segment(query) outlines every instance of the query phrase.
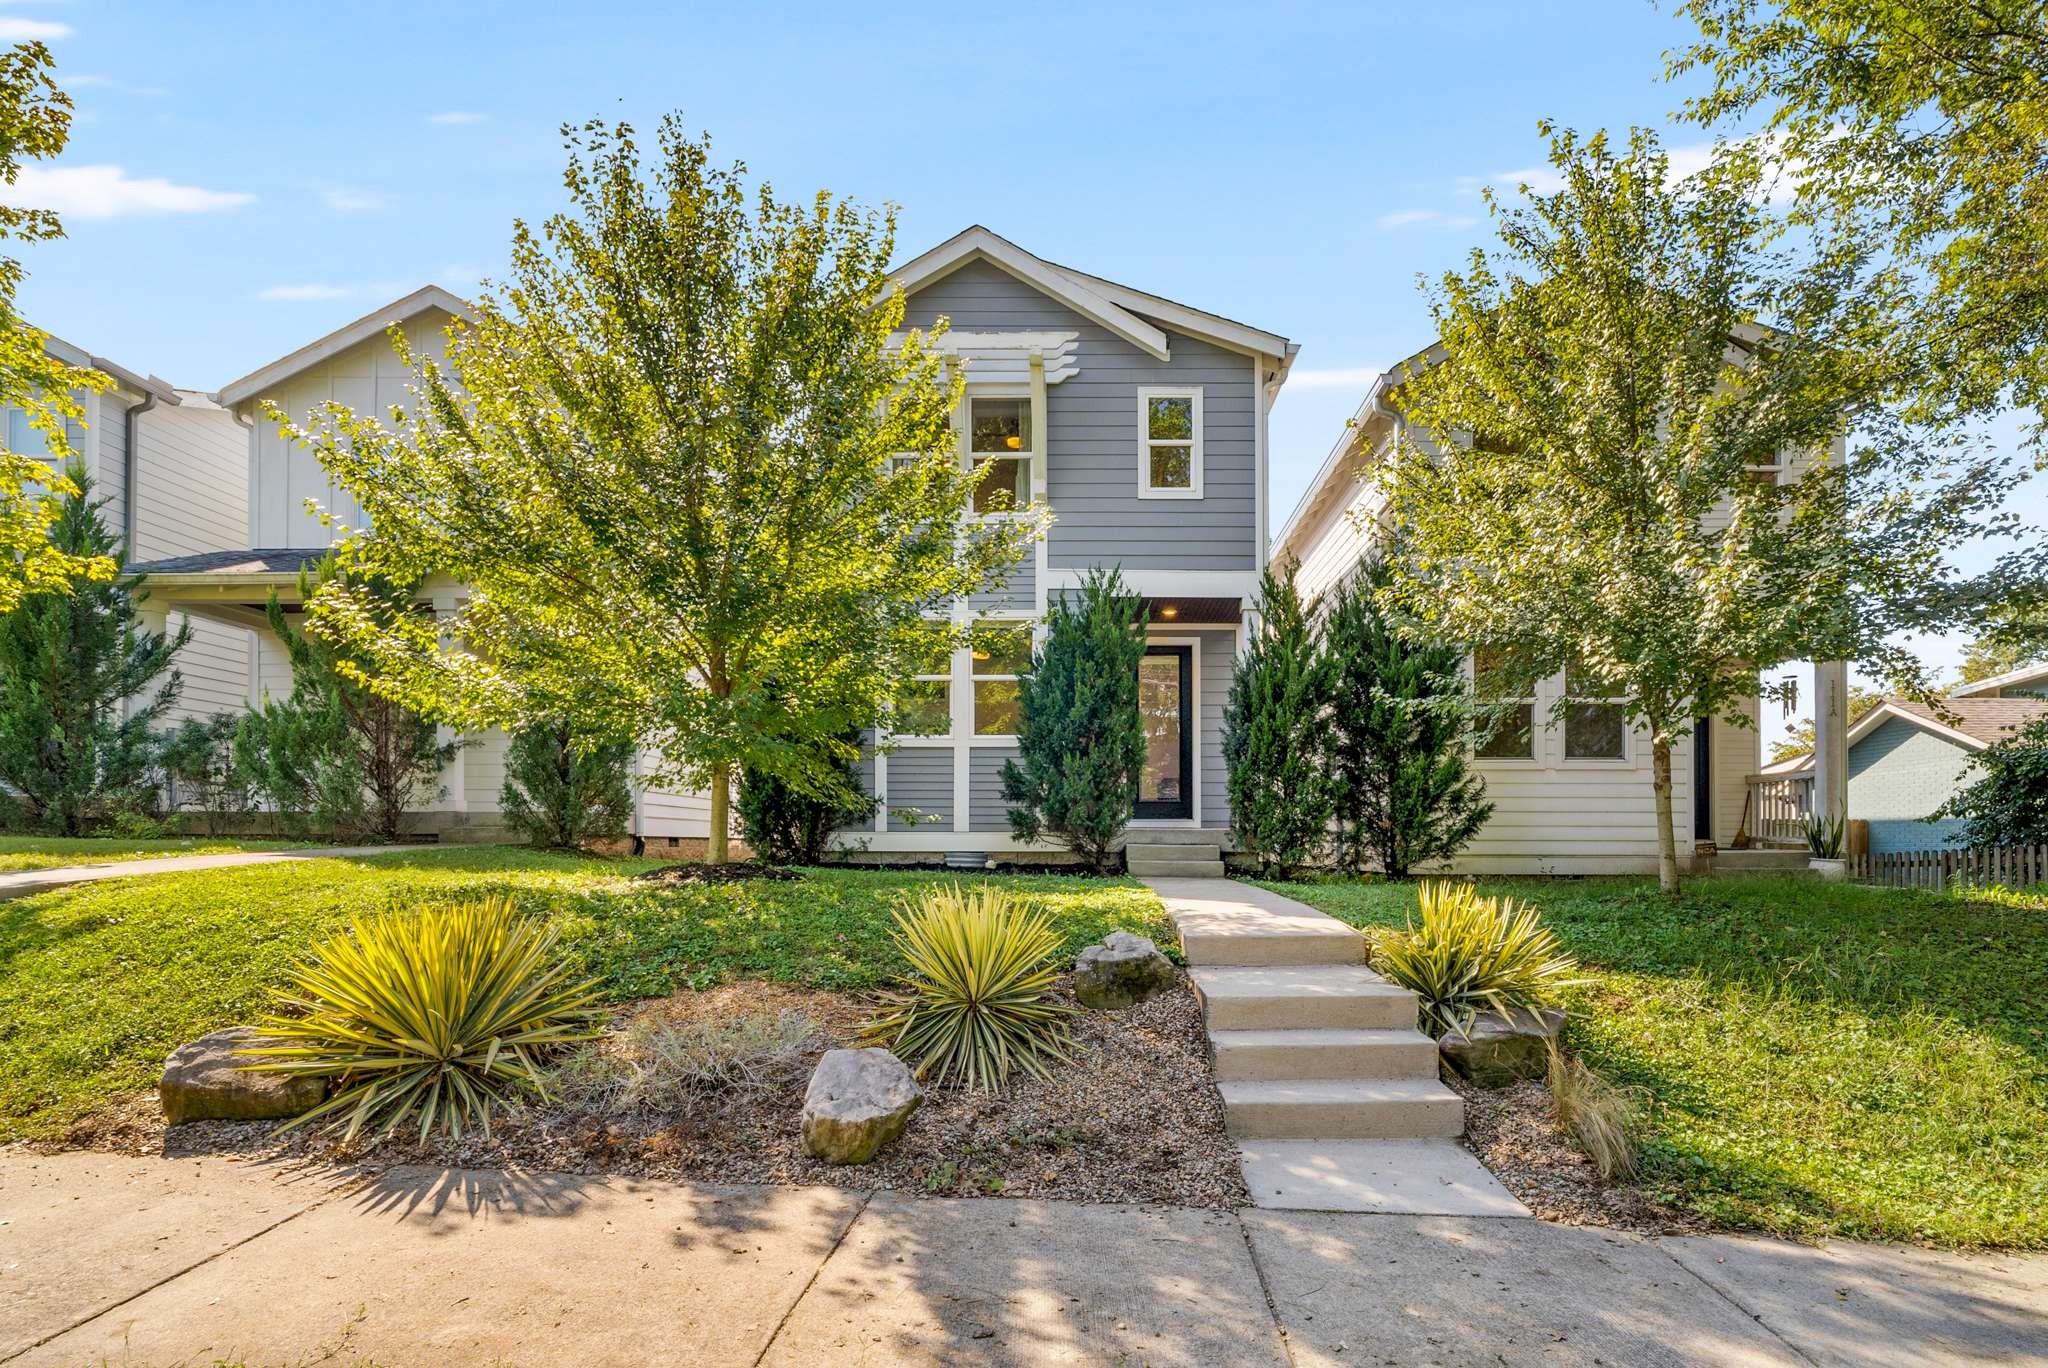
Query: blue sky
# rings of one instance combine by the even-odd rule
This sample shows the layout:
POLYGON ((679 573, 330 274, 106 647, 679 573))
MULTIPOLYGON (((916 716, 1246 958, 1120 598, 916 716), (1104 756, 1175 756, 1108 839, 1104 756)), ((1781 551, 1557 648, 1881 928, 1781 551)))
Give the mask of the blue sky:
POLYGON ((1597 4, 904 6, 329 4, 123 4, 100 0, 0 3, 0 38, 47 32, 79 114, 58 184, 70 238, 29 252, 23 306, 40 325, 130 367, 209 390, 430 279, 460 291, 500 269, 512 218, 540 218, 561 202, 559 124, 602 115, 650 125, 673 109, 787 194, 821 189, 902 206, 899 240, 905 258, 977 221, 1044 256, 1297 338, 1303 352, 1274 415, 1272 488, 1277 528, 1355 407, 1369 372, 1413 351, 1431 335, 1416 276, 1453 266, 1488 233, 1478 189, 1543 161, 1540 117, 1584 129, 1656 124, 1675 148, 1707 141, 1669 118, 1686 91, 1660 81, 1661 54, 1690 36, 1683 19, 1641 0, 1597 4))

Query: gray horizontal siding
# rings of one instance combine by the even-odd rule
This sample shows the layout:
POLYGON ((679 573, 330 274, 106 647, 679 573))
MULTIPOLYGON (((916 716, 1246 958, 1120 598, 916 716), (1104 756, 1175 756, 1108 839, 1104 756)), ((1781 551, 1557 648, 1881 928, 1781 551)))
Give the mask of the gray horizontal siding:
POLYGON ((1015 747, 975 747, 970 756, 969 815, 971 829, 976 832, 1008 833, 1010 829, 1007 813, 1010 805, 1001 794, 1001 774, 1004 763, 1018 754, 1015 747))
POLYGON ((958 330, 1050 329, 1077 333, 1078 373, 1047 391, 1047 494, 1057 519, 1048 537, 1048 564, 1063 570, 1118 563, 1132 570, 1242 570, 1256 567, 1256 392, 1252 359, 1169 331, 1170 361, 1159 361, 987 262, 975 262, 937 280, 911 296, 905 321, 925 328, 944 314, 958 330), (1200 500, 1148 500, 1137 497, 1140 432, 1137 390, 1154 385, 1200 386, 1203 396, 1204 497, 1200 500))
POLYGON ((1029 554, 1013 568, 1007 576, 984 592, 969 596, 969 607, 978 613, 1034 614, 1036 605, 1036 566, 1034 553, 1029 554))
MULTIPOLYGON (((864 744, 861 758, 854 768, 861 794, 873 796, 875 792, 875 763, 872 749, 864 744)), ((855 836, 874 833, 874 823, 871 819, 838 829, 845 834, 855 836)))
POLYGON ((897 750, 887 757, 887 796, 890 830, 928 832, 936 835, 951 829, 954 810, 954 757, 952 747, 897 750), (898 813, 898 809, 914 809, 921 820, 905 821, 898 813))

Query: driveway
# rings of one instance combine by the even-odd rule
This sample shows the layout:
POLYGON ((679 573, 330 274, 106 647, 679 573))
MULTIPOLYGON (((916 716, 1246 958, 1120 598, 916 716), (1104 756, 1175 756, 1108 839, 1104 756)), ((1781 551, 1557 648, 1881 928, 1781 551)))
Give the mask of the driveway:
POLYGON ((365 1179, 241 1163, 0 1151, 0 1361, 10 1365, 185 1364, 573 1365, 1138 1364, 1158 1365, 1557 1364, 1905 1364, 2039 1362, 2048 1349, 2048 1257, 1960 1256, 1843 1243, 1822 1249, 1734 1237, 1652 1240, 1531 1220, 1125 1207, 996 1199, 956 1200, 822 1188, 718 1187, 562 1175, 415 1169, 365 1179))

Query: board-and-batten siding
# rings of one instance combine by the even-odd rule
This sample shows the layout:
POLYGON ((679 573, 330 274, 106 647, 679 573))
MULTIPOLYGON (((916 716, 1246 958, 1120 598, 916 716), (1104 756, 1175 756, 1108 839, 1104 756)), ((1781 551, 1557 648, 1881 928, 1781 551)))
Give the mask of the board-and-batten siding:
POLYGON ((916 290, 907 301, 906 327, 929 327, 942 314, 959 331, 1042 330, 1076 333, 1078 374, 1047 389, 1047 431, 1038 441, 1047 456, 1046 492, 1057 519, 1047 539, 1047 560, 1054 570, 1120 564, 1131 570, 1248 570, 1256 567, 1256 398, 1252 358, 1169 331, 1170 361, 1159 361, 987 262, 972 262, 916 290), (1148 386, 1200 387, 1203 395, 1203 499, 1145 500, 1137 496, 1140 449, 1138 389, 1148 386))

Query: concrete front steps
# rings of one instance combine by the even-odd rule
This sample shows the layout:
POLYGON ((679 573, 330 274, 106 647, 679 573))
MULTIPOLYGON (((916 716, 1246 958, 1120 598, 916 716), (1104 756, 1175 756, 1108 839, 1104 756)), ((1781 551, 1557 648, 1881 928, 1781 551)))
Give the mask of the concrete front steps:
POLYGON ((1417 1029, 1416 997, 1366 968, 1363 939, 1352 928, 1291 899, 1240 883, 1148 878, 1176 922, 1208 1032, 1217 1084, 1253 1199, 1260 1207, 1472 1215, 1528 1214, 1469 1153, 1454 1142, 1463 1130, 1463 1101, 1440 1081, 1436 1044, 1417 1029))

